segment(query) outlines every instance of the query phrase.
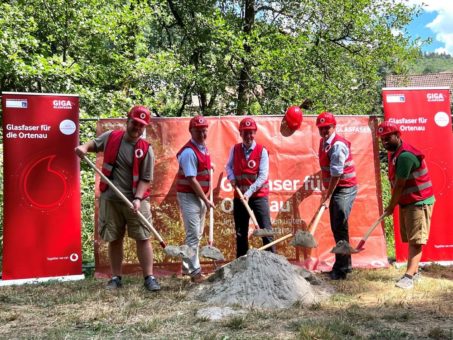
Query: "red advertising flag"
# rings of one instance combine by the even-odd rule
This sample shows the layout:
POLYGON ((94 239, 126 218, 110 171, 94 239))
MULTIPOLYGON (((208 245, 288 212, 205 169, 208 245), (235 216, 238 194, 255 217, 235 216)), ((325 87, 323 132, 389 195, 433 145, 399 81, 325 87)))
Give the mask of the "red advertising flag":
MULTIPOLYGON (((272 222, 278 238, 305 228, 317 210, 321 196, 321 183, 318 151, 320 136, 315 123, 316 117, 306 116, 299 130, 287 138, 280 133, 281 116, 255 116, 258 128, 255 140, 268 149, 270 157, 269 185, 270 189, 269 201, 272 222)), ((184 118, 154 118, 146 132, 146 138, 152 145, 156 158, 151 200, 154 226, 168 244, 179 245, 184 244, 184 231, 176 200, 175 180, 178 169, 176 153, 190 138, 188 127, 190 117, 184 118)), ((370 127, 376 124, 375 120, 367 116, 337 116, 337 132, 351 141, 359 186, 358 194, 352 210, 349 222, 351 245, 355 246, 382 213, 380 189, 377 185, 380 179, 377 142, 373 137, 370 127)), ((241 141, 238 129, 239 121, 244 117, 206 117, 209 123, 207 142, 212 161, 215 165, 214 180, 214 245, 221 250, 229 261, 235 258, 235 231, 232 210, 233 189, 226 177, 225 167, 231 146, 241 141)), ((305 264, 305 257, 311 256, 311 262, 316 270, 325 271, 330 269, 334 261, 334 254, 329 252, 335 244, 330 228, 329 215, 327 211, 323 216, 315 234, 319 247, 311 251, 291 246, 290 239, 278 244, 276 251, 295 263, 305 264)), ((383 228, 376 228, 368 240, 365 251, 353 256, 353 267, 380 268, 388 266, 383 228)), ((180 271, 180 261, 166 256, 160 248, 155 247, 155 269, 158 274, 166 274, 180 271)), ((110 270, 105 242, 101 242, 96 232, 95 255, 97 276, 109 276, 110 270)), ((139 272, 134 243, 127 239, 124 272, 139 272)), ((98 122, 98 134, 110 129, 125 129, 125 120, 106 119, 98 122)), ((260 238, 251 237, 250 245, 256 248, 262 245, 260 238)), ((207 245, 208 219, 205 228, 205 235, 200 246, 207 245)), ((98 168, 102 165, 102 154, 98 154, 98 168)), ((212 266, 212 261, 206 261, 202 263, 206 267, 212 266)))
MULTIPOLYGON (((383 88, 383 98, 385 119, 395 123, 400 127, 402 139, 417 148, 425 154, 429 173, 432 181, 436 201, 434 205, 431 227, 428 243, 423 249, 422 262, 444 262, 451 263, 453 259, 453 234, 450 230, 453 213, 452 205, 453 197, 453 138, 450 107, 450 95, 448 86, 437 88, 383 88)), ((399 232, 398 210, 394 215, 396 258, 397 262, 405 262, 407 258, 407 244, 402 244, 399 232)))
POLYGON ((2 93, 4 160, 3 270, 2 277, 4 284, 11 284, 11 281, 24 282, 37 279, 61 277, 69 279, 82 278, 80 199, 79 161, 73 150, 78 144, 78 122, 79 96, 67 95, 20 93, 2 93))

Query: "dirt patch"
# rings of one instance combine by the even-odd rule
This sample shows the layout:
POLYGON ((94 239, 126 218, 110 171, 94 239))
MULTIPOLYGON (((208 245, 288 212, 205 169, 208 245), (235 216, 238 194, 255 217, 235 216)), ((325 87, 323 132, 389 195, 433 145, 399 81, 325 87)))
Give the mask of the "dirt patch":
POLYGON ((308 306, 318 303, 330 295, 325 286, 319 285, 320 281, 312 279, 313 284, 303 276, 312 275, 289 263, 285 257, 268 252, 253 249, 248 251, 247 255, 239 258, 218 270, 206 283, 202 285, 194 292, 195 298, 212 305, 224 305, 261 308, 289 308, 297 302, 302 306, 308 306))

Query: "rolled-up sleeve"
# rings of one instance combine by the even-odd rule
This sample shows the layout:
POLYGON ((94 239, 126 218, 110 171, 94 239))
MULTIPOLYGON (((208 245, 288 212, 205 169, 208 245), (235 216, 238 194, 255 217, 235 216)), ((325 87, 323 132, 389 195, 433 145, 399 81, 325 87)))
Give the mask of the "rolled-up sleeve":
POLYGON ((349 156, 349 150, 345 143, 340 141, 336 141, 329 152, 330 164, 330 172, 331 176, 337 177, 342 175, 344 173, 344 169, 346 160, 349 156))

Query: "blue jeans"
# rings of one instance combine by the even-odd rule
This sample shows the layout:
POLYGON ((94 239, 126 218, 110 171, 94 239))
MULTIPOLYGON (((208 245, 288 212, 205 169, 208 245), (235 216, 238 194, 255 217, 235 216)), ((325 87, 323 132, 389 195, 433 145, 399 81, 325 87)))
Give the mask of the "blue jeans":
MULTIPOLYGON (((239 257, 245 255, 249 248, 248 239, 248 235, 250 216, 245 206, 239 198, 234 198, 233 205, 234 203, 234 209, 233 213, 234 217, 236 234, 236 256, 239 257)), ((251 197, 248 201, 249 206, 254 213, 260 229, 272 229, 268 197, 261 197, 255 198, 251 197)), ((262 237, 263 245, 265 245, 273 241, 273 237, 262 237)), ((275 246, 265 249, 275 253, 275 246)))
MULTIPOLYGON (((357 194, 357 186, 351 187, 337 187, 334 191, 329 206, 331 229, 334 236, 335 242, 342 240, 349 242, 348 220, 352 207, 352 206, 357 194)), ((335 254, 335 262, 332 270, 338 272, 346 274, 352 270, 351 255, 345 255, 335 254)))

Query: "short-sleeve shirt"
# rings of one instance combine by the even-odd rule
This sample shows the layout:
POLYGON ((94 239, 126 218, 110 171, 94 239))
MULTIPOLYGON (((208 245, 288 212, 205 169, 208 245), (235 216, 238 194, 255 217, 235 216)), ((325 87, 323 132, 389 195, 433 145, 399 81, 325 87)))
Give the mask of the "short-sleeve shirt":
MULTIPOLYGON (((415 155, 410 152, 402 152, 398 157, 396 165, 396 178, 404 179, 408 179, 410 175, 415 169, 419 168, 421 164, 419 160, 415 155)), ((422 205, 424 204, 429 205, 434 204, 435 200, 434 195, 424 200, 413 203, 416 205, 422 205)))
MULTIPOLYGON (((123 137, 119 150, 114 168, 111 176, 111 180, 116 187, 129 199, 132 200, 134 195, 132 189, 132 173, 133 157, 135 145, 136 142, 128 142, 123 137)), ((154 155, 152 147, 150 146, 144 160, 141 162, 140 169, 140 176, 139 180, 147 182, 151 182, 153 180, 154 170, 154 155)), ((96 138, 94 140, 96 152, 104 151, 104 148, 111 131, 107 131, 96 138)), ((110 200, 120 201, 121 200, 115 192, 109 187, 106 191, 102 193, 103 198, 110 200)))

